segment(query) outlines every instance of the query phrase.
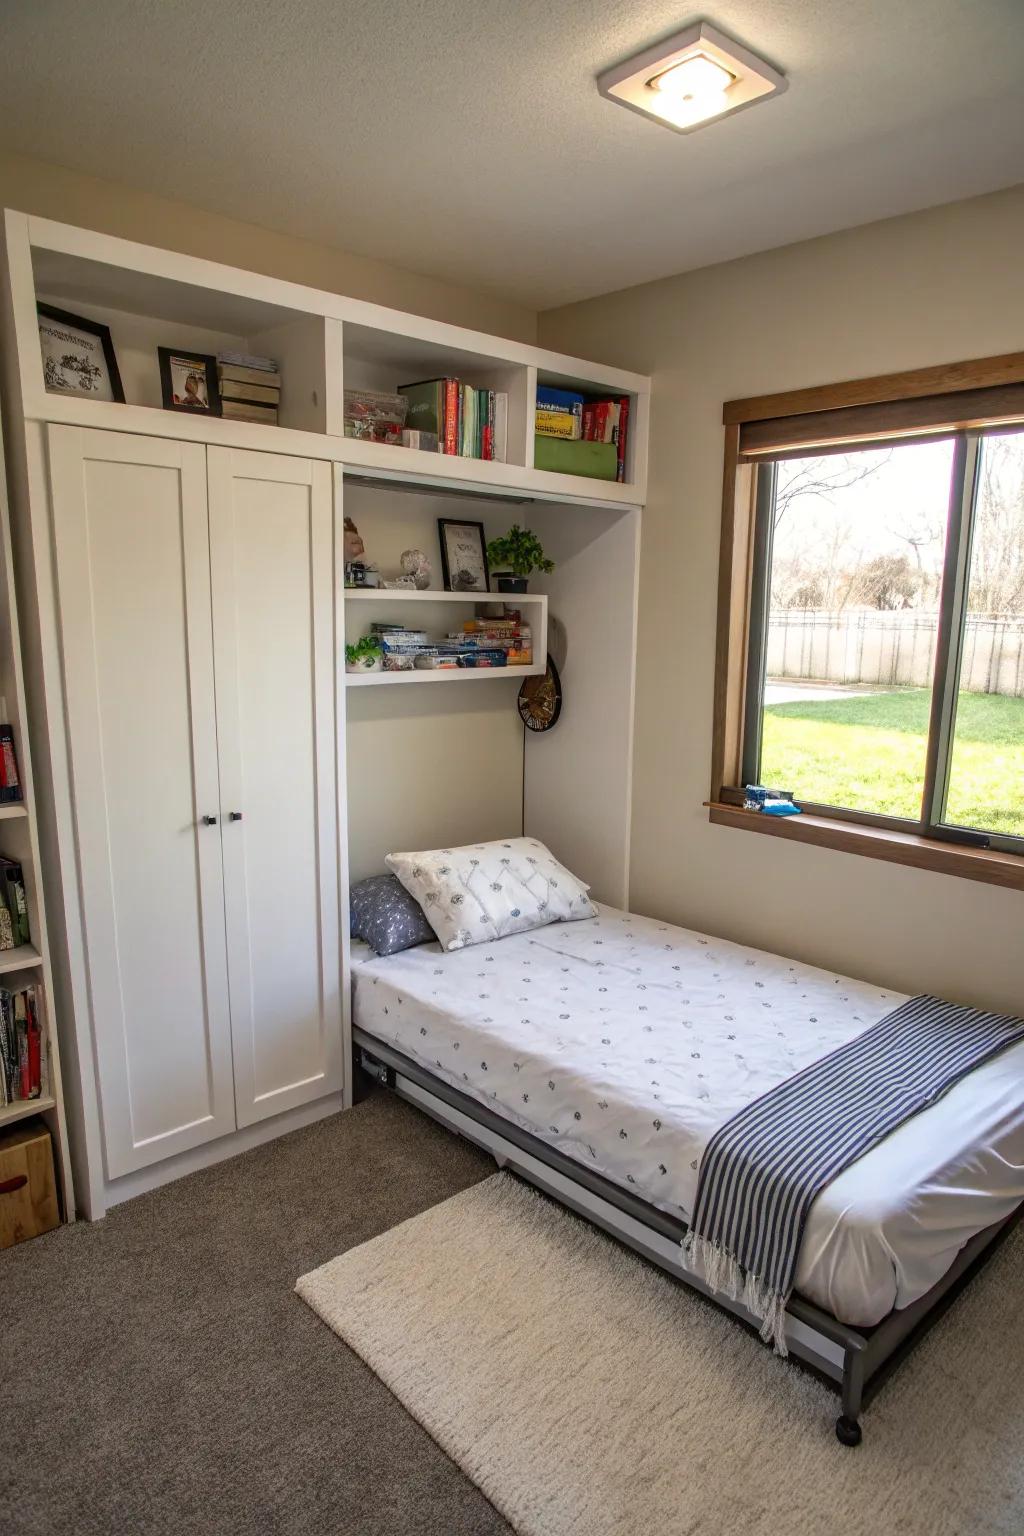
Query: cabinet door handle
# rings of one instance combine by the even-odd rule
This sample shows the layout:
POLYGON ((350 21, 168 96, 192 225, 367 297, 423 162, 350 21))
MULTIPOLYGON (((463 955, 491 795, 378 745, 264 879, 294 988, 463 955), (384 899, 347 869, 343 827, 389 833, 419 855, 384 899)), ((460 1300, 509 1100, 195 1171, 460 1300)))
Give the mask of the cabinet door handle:
POLYGON ((217 824, 217 817, 210 815, 203 815, 202 820, 203 824, 207 826, 212 826, 217 824))
POLYGON ((0 1194, 12 1193, 26 1185, 27 1181, 27 1175, 19 1174, 0 1182, 0 1194))
POLYGON ((229 820, 233 822, 241 821, 243 813, 239 811, 231 811, 229 814, 229 820))

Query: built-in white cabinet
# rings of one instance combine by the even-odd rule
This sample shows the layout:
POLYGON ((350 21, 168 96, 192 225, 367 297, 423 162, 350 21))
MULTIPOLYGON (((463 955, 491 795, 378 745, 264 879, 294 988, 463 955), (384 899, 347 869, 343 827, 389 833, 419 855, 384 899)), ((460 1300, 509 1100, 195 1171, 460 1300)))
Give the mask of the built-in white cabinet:
POLYGON ((48 433, 52 531, 73 813, 107 1177, 113 1179, 339 1089, 342 1082, 335 725, 333 670, 334 582, 332 489, 329 465, 319 462, 51 424, 48 433))
POLYGON ((331 465, 321 461, 211 447, 208 456, 212 605, 220 779, 220 811, 236 1118, 241 1127, 320 1097, 342 1082, 334 625, 334 555, 331 465))
POLYGON ((627 901, 639 527, 646 482, 650 380, 629 371, 7 209, 0 218, 0 368, 16 589, 26 709, 16 659, 1 680, 37 791, 27 794, 23 830, 8 806, 4 850, 23 859, 39 949, 25 960, 41 972, 53 1037, 50 1120, 85 1216, 349 1105, 348 879, 381 872, 387 851, 527 833, 541 837, 609 903, 627 901), (532 667, 345 674, 343 647, 383 620, 446 634, 474 613, 478 595, 440 591, 438 518, 479 520, 488 540, 528 522, 557 565, 532 579, 526 599, 535 651, 532 667), (346 436, 345 394, 445 376, 507 395, 507 456, 490 461, 346 436), (266 354, 280 365, 278 424, 163 408, 157 349, 266 354), (535 406, 542 385, 625 402, 628 428, 620 482, 537 468, 535 406), (39 302, 108 327, 125 398, 47 387, 39 339, 39 302), (342 515, 352 519, 385 577, 398 570, 404 550, 423 549, 435 562, 432 588, 342 590, 342 515), (544 670, 550 653, 562 677, 563 703, 556 731, 524 734, 515 699, 522 677, 544 670))

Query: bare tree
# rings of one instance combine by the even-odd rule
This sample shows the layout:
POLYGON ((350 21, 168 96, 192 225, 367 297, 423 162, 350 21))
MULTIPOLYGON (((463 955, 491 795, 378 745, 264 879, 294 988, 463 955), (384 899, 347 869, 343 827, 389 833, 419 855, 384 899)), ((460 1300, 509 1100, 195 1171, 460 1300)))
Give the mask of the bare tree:
POLYGON ((1024 614, 1024 439, 1016 435, 992 436, 984 439, 973 533, 969 607, 973 612, 1007 616, 1024 614))
POLYGON ((873 455, 870 463, 863 462, 863 455, 847 454, 779 461, 776 468, 776 488, 773 523, 773 531, 777 531, 785 514, 794 502, 802 498, 817 497, 833 505, 836 492, 847 490, 876 474, 891 455, 891 449, 882 460, 873 455))

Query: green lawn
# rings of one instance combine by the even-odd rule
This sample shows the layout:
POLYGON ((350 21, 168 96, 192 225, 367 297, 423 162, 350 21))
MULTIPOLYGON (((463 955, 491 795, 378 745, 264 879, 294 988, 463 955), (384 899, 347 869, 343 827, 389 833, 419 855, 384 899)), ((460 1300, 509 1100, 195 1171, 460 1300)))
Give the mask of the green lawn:
MULTIPOLYGON (((916 818, 920 813, 930 698, 924 689, 902 689, 891 692, 864 694, 841 700, 807 701, 768 706, 764 712, 761 779, 765 784, 792 789, 798 798, 860 810, 916 818)), ((1024 836, 1024 699, 964 693, 959 702, 947 812, 950 823, 1024 836)))

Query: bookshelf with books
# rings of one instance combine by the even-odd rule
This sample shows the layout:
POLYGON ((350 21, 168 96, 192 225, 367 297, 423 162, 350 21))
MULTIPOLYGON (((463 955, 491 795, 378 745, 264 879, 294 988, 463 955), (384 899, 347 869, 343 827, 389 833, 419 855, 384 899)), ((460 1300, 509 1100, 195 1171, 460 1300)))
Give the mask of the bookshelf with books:
POLYGON ((65 1221, 74 1218, 74 1199, 61 1082, 59 1049, 51 1018, 52 983, 42 891, 39 837, 34 803, 29 723, 26 707, 2 440, 0 436, 0 851, 0 1130, 29 1116, 40 1115, 51 1135, 65 1221))
POLYGON ((8 338, 25 418, 333 460, 350 472, 389 481, 469 488, 489 494, 586 505, 640 506, 644 495, 649 380, 626 371, 561 356, 531 345, 8 210, 3 240, 11 302, 8 338), (579 390, 586 399, 629 399, 629 448, 616 480, 577 472, 578 465, 546 467, 547 444, 535 452, 535 395, 538 383, 579 390), (37 302, 108 327, 124 396, 47 390, 40 354, 37 302), (165 409, 158 360, 159 347, 220 361, 223 411, 165 409), (457 400, 438 411, 412 392, 440 380, 457 400), (351 436, 358 396, 377 395, 357 408, 370 430, 351 436))

